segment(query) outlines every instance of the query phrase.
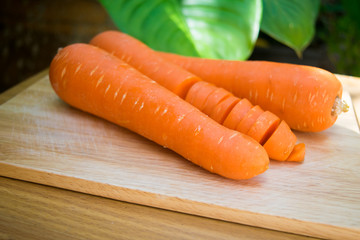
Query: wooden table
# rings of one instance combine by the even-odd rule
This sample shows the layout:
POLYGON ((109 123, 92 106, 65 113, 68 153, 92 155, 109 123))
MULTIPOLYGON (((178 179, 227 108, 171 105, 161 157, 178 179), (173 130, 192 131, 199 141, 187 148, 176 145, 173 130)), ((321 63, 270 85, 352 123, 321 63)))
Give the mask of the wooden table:
MULTIPOLYGON (((280 232, 233 223, 190 215, 108 199, 91 195, 55 188, 8 178, 0 177, 0 239, 246 239, 316 239, 303 236, 280 232)), ((47 74, 46 70, 0 95, 0 105, 47 74)), ((358 111, 360 106, 359 97, 354 100, 355 107, 358 111)), ((348 79, 353 84, 353 79, 348 79)))

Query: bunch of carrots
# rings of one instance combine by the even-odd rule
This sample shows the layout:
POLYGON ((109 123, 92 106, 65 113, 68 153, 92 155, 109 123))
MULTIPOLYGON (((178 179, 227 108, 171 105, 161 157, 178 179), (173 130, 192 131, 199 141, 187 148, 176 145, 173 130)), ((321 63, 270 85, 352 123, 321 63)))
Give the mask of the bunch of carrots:
POLYGON ((296 136, 291 129, 310 132, 322 131, 332 126, 340 113, 347 110, 347 105, 341 100, 342 86, 335 76, 329 72, 314 67, 259 61, 240 61, 218 60, 195 58, 154 51, 138 40, 124 33, 116 31, 106 31, 94 37, 89 44, 72 44, 60 50, 51 62, 49 75, 52 86, 59 97, 72 106, 98 116, 135 132, 155 142, 176 152, 192 162, 209 171, 231 179, 248 179, 267 171, 270 160, 303 162, 305 155, 305 143, 297 143, 296 136))

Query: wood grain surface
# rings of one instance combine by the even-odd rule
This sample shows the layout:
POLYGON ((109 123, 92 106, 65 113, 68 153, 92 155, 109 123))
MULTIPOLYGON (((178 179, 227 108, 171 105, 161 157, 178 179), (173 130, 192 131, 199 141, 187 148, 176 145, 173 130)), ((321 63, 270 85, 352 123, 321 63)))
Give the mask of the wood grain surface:
POLYGON ((207 218, 128 203, 81 193, 50 187, 12 179, 0 177, 0 240, 56 239, 90 239, 94 240, 111 239, 154 239, 159 240, 164 239, 183 240, 187 239, 222 240, 238 239, 247 240, 265 239, 270 240, 309 240, 314 238, 280 232, 233 223, 207 218))
POLYGON ((256 226, 318 237, 333 239, 357 239, 360 233, 360 158, 358 152, 360 140, 354 114, 350 112, 340 117, 337 124, 327 131, 315 134, 297 133, 299 139, 307 144, 307 155, 304 164, 272 162, 269 171, 251 180, 241 181, 228 180, 206 172, 172 152, 124 129, 70 107, 57 98, 50 87, 47 77, 43 79, 0 106, 0 175, 10 177, 145 205, 256 226))

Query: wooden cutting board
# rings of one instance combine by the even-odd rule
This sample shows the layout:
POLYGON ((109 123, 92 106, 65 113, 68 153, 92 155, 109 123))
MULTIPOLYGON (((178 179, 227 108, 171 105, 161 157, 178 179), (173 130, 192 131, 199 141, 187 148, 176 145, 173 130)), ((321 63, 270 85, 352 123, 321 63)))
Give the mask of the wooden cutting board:
MULTIPOLYGON (((33 182, 150 206, 255 226, 317 237, 333 239, 360 239, 360 135, 353 110, 340 116, 336 124, 326 131, 319 133, 296 133, 299 140, 307 145, 307 154, 304 163, 284 163, 272 161, 268 171, 252 179, 243 181, 228 180, 205 171, 169 150, 125 129, 70 107, 59 99, 52 90, 47 76, 0 106, 0 175, 33 182)), ((349 95, 345 93, 346 102, 351 103, 349 95)))

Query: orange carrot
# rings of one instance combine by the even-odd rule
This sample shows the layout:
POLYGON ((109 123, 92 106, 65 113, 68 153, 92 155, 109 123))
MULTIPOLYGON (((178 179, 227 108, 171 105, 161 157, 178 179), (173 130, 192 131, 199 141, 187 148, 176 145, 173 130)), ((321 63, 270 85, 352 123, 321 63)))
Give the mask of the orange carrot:
POLYGON ((287 161, 302 162, 304 160, 305 156, 305 145, 304 143, 300 143, 296 145, 295 146, 293 150, 289 156, 286 160, 287 161))
POLYGON ((257 105, 256 105, 248 111, 248 112, 244 117, 239 123, 236 127, 236 130, 245 134, 248 132, 251 127, 256 121, 258 118, 263 112, 263 110, 257 105))
POLYGON ((263 145, 267 152, 270 158, 275 159, 281 161, 285 161, 293 150, 296 143, 296 137, 293 132, 291 132, 288 125, 283 121, 282 120, 278 127, 274 132, 269 138, 264 145, 263 145))
MULTIPOLYGON (((240 99, 235 97, 221 87, 214 91, 212 84, 206 84, 201 81, 194 84, 187 95, 186 99, 191 99, 195 106, 202 111, 218 122, 221 123, 230 116, 231 120, 227 120, 227 127, 231 127, 233 129, 252 137, 262 145, 266 146, 266 150, 271 159, 276 160, 285 161, 294 148, 296 141, 296 137, 287 124, 283 120, 280 125, 280 119, 275 115, 268 111, 263 111, 258 105, 254 106, 246 101, 240 101, 240 99), (201 92, 205 92, 207 106, 204 102, 204 94, 201 92), (192 88, 197 88, 193 92, 192 88)), ((294 157, 300 153, 293 153, 294 157)))
POLYGON ((208 115, 210 115, 214 108, 221 102, 232 95, 232 94, 224 89, 220 88, 216 88, 216 90, 210 94, 205 103, 203 109, 199 109, 203 112, 208 115))
POLYGON ((263 145, 273 133, 276 129, 280 123, 280 119, 275 115, 268 111, 264 111, 256 120, 256 121, 251 127, 247 133, 247 135, 251 137, 263 145))
POLYGON ((204 109, 205 104, 208 98, 217 88, 217 87, 211 84, 204 81, 199 81, 192 86, 186 96, 185 100, 200 110, 204 109))
MULTIPOLYGON (((251 134, 263 143, 270 137, 277 127, 276 123, 270 124, 273 119, 261 119, 257 120, 264 111, 258 106, 253 107, 251 103, 243 100, 237 99, 228 91, 222 88, 219 88, 212 84, 199 80, 189 87, 185 100, 218 122, 230 128, 241 132, 245 134, 251 129, 251 134), (257 126, 252 127, 255 122, 257 126), (263 127, 258 126, 263 124, 263 127)), ((111 31, 109 32, 104 32, 96 36, 90 43, 102 48, 129 63, 149 77, 151 77, 156 81, 170 90, 169 85, 177 89, 177 85, 166 83, 173 81, 172 76, 167 73, 172 72, 171 68, 171 64, 166 63, 158 54, 136 39, 130 36, 119 32, 111 31), (151 70, 152 62, 156 62, 160 70, 155 72, 151 70), (143 56, 142 50, 146 54, 143 56)), ((181 70, 185 72, 178 76, 188 76, 185 70, 181 70)), ((183 81, 177 77, 177 81, 180 85, 183 81)), ((284 131, 284 136, 293 136, 284 131)), ((274 116, 264 114, 263 118, 267 116, 273 118, 274 116)), ((179 66, 174 66, 180 72, 179 66)), ((284 139, 281 141, 285 142, 288 140, 284 139)), ((290 142, 294 139, 290 138, 290 142)), ((276 144, 272 147, 276 148, 276 144)), ((277 160, 275 156, 273 159, 277 160)))
POLYGON ((234 107, 240 100, 240 99, 234 96, 229 96, 229 97, 217 104, 210 114, 209 116, 216 121, 221 124, 223 124, 224 121, 234 107))
POLYGON ((241 99, 230 112, 226 118, 223 124, 225 126, 231 129, 236 129, 236 127, 239 123, 241 120, 253 106, 247 99, 241 99))
POLYGON ((204 59, 193 57, 186 57, 174 54, 158 52, 159 56, 165 58, 195 74, 205 81, 207 81, 224 88, 228 90, 238 97, 249 99, 254 105, 260 105, 264 110, 268 110, 287 122, 292 129, 309 132, 315 132, 324 130, 332 126, 341 112, 346 111, 348 107, 345 103, 341 101, 342 91, 342 86, 338 79, 331 73, 322 69, 314 67, 290 64, 261 61, 236 61, 224 60, 204 59))
POLYGON ((106 31, 96 36, 91 40, 90 44, 97 46, 100 46, 105 50, 115 55, 129 64, 147 76, 176 94, 182 98, 185 98, 186 94, 191 86, 198 81, 200 81, 200 78, 167 61, 162 58, 153 58, 155 52, 144 44, 123 33, 116 31, 106 31), (168 81, 168 79, 172 79, 172 81, 168 81))
POLYGON ((52 86, 59 97, 69 104, 86 112, 93 114, 126 128, 178 153, 194 163, 210 171, 231 179, 247 179, 262 173, 268 168, 269 160, 266 152, 263 147, 250 137, 229 129, 217 123, 191 105, 117 58, 98 48, 87 44, 74 44, 64 48, 57 53, 50 66, 49 76, 52 86))

